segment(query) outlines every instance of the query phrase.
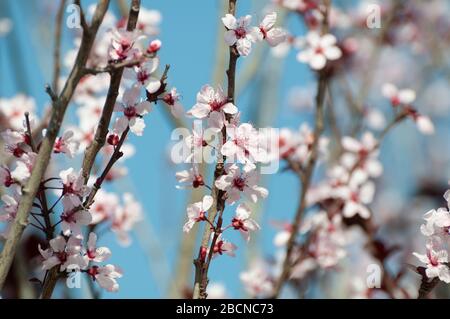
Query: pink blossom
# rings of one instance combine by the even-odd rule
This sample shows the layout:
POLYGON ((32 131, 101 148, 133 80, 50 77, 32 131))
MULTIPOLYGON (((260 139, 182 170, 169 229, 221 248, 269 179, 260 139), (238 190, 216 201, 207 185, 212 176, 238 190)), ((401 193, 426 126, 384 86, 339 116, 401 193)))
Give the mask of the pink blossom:
POLYGON ((67 197, 72 202, 74 206, 78 206, 82 204, 81 203, 82 198, 89 194, 90 188, 84 184, 84 180, 81 169, 78 174, 74 172, 74 168, 69 168, 69 169, 61 171, 59 175, 62 181, 63 185, 63 196, 67 197))
POLYGON ((443 250, 438 251, 434 250, 434 245, 428 242, 427 246, 427 250, 426 255, 424 255, 414 252, 413 255, 419 259, 422 263, 426 264, 426 268, 425 272, 427 277, 431 279, 437 277, 442 281, 446 283, 450 283, 450 271, 448 265, 447 266, 448 260, 448 255, 447 251, 443 250))
POLYGON ((203 177, 198 172, 198 171, 197 167, 193 167, 188 170, 184 170, 176 173, 176 177, 178 181, 179 182, 184 184, 185 185, 177 186, 177 188, 186 188, 190 187, 194 188, 198 188, 205 185, 203 177))
POLYGON ((62 271, 66 270, 67 268, 75 265, 81 269, 84 269, 87 265, 85 259, 80 255, 81 247, 81 239, 73 237, 69 237, 67 241, 63 236, 58 236, 49 241, 50 247, 44 251, 39 243, 38 247, 39 251, 44 260, 42 267, 43 270, 49 270, 58 265, 60 265, 59 270, 62 271))
POLYGON ((208 118, 209 127, 214 128, 218 131, 222 129, 226 121, 225 114, 232 115, 237 113, 238 111, 237 107, 232 103, 228 102, 228 98, 220 87, 215 91, 210 85, 205 85, 197 95, 197 102, 192 109, 188 111, 188 115, 190 115, 200 119, 208 118))
POLYGON ((259 31, 257 34, 259 40, 266 40, 270 46, 274 47, 285 41, 287 37, 286 31, 281 28, 274 27, 277 17, 277 12, 273 12, 266 15, 263 19, 259 26, 259 31))
POLYGON ((109 264, 101 267, 97 266, 93 266, 87 270, 87 273, 98 283, 100 287, 110 292, 117 292, 119 289, 119 285, 115 279, 122 277, 122 272, 114 265, 109 264))
POLYGON ((86 256, 90 261, 99 262, 103 262, 108 259, 111 255, 111 252, 109 248, 105 247, 98 247, 96 246, 97 242, 97 236, 95 233, 91 232, 88 239, 87 246, 86 256))
POLYGON ((399 90, 396 86, 391 83, 385 83, 382 88, 382 92, 383 96, 389 99, 391 103, 394 107, 401 105, 409 105, 414 102, 416 98, 416 92, 410 89, 405 89, 399 90))
POLYGON ((123 30, 118 30, 116 29, 111 32, 112 37, 111 44, 109 51, 109 58, 113 61, 118 62, 123 61, 131 57, 136 53, 137 49, 134 48, 134 44, 138 39, 138 35, 136 32, 132 32, 123 30))
POLYGON ((328 34, 321 36, 316 31, 312 31, 307 34, 306 39, 306 49, 300 52, 297 56, 297 60, 301 62, 309 64, 311 68, 315 70, 319 70, 323 69, 327 65, 327 61, 331 61, 338 60, 342 55, 342 51, 336 45, 336 39, 332 34, 328 34))
POLYGON ((92 217, 89 211, 86 210, 79 207, 80 204, 74 205, 74 201, 67 196, 63 198, 63 204, 64 210, 61 216, 61 226, 63 234, 66 236, 72 235, 72 237, 76 237, 81 238, 82 234, 81 226, 85 226, 90 224, 92 220, 92 217))
POLYGON ((216 256, 226 254, 232 257, 235 257, 235 251, 237 248, 237 246, 223 239, 222 238, 222 234, 220 234, 217 239, 215 245, 213 249, 213 257, 218 257, 216 256))
POLYGON ((120 117, 116 120, 114 129, 118 132, 123 132, 129 126, 131 131, 138 136, 142 136, 145 127, 145 123, 142 117, 151 111, 151 106, 150 102, 146 101, 139 102, 140 91, 138 87, 133 87, 133 88, 126 90, 123 95, 121 103, 116 103, 115 112, 122 112, 123 116, 120 117))
POLYGON ((123 198, 124 202, 123 207, 117 207, 112 218, 112 223, 111 227, 112 231, 116 234, 119 242, 123 246, 127 246, 131 244, 131 240, 128 233, 130 232, 137 223, 143 219, 142 207, 139 202, 134 199, 133 195, 129 193, 124 193, 123 198))
POLYGON ((2 125, 11 128, 15 130, 19 130, 23 128, 23 124, 25 117, 26 112, 33 114, 36 107, 34 99, 26 96, 22 94, 19 94, 9 99, 1 98, 0 101, 0 121, 7 121, 2 125))
POLYGON ((256 28, 250 26, 251 21, 252 17, 249 15, 236 19, 232 14, 227 14, 221 19, 227 30, 225 33, 225 42, 230 46, 236 45, 236 49, 241 56, 246 56, 250 55, 252 43, 256 41, 258 36, 256 33, 260 31, 256 28))
POLYGON ((172 114, 175 118, 181 118, 184 113, 184 109, 180 102, 179 103, 180 98, 180 94, 178 93, 176 88, 172 88, 168 93, 164 95, 163 100, 169 107, 172 114))
POLYGON ((207 217, 206 216, 207 211, 210 209, 214 201, 212 197, 212 196, 208 195, 204 196, 202 201, 192 204, 187 207, 187 214, 188 220, 185 224, 183 228, 183 231, 187 233, 191 230, 195 223, 198 222, 205 221, 207 217))
POLYGON ((0 184, 6 187, 9 187, 15 183, 11 175, 11 172, 8 167, 4 166, 0 166, 0 184))
POLYGON ((226 199, 227 203, 232 205, 240 199, 242 193, 256 204, 258 197, 265 198, 268 196, 268 190, 257 185, 258 175, 257 177, 256 167, 252 164, 246 164, 241 172, 241 170, 238 165, 234 164, 226 166, 226 174, 218 178, 215 183, 216 187, 221 190, 226 191, 226 199))
POLYGON ((69 158, 73 158, 78 150, 79 146, 80 143, 74 138, 74 134, 72 130, 67 130, 63 135, 62 137, 58 137, 55 142, 54 149, 54 153, 61 153, 66 154, 69 158))
POLYGON ((250 218, 251 211, 246 204, 240 204, 236 209, 236 216, 232 220, 231 225, 234 229, 239 231, 248 242, 250 239, 250 231, 256 231, 260 229, 260 227, 256 221, 250 218))
POLYGON ((227 131, 227 135, 229 136, 229 140, 221 147, 221 153, 228 158, 235 159, 241 163, 264 161, 267 155, 267 153, 259 146, 259 133, 250 123, 245 123, 237 127, 228 126, 227 131))

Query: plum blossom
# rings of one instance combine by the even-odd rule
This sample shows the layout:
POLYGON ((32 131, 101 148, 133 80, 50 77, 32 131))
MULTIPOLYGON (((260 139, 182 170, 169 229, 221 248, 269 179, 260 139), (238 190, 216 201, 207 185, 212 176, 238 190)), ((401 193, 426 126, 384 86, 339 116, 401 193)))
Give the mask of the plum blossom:
POLYGON ((426 236, 432 236, 438 234, 442 235, 443 234, 447 235, 450 227, 450 215, 448 211, 444 208, 440 208, 436 210, 433 209, 427 212, 424 216, 425 224, 421 225, 420 229, 422 233, 426 236))
POLYGON ((8 129, 0 134, 4 142, 5 146, 5 151, 10 154, 17 158, 23 157, 21 156, 31 151, 31 147, 29 145, 29 138, 27 134, 23 132, 15 131, 8 129))
POLYGON ((78 206, 82 204, 81 203, 82 198, 88 195, 90 188, 84 184, 84 180, 81 169, 78 174, 74 172, 74 168, 69 168, 69 169, 61 171, 59 175, 61 179, 63 186, 63 196, 71 200, 74 206, 78 206))
POLYGON ((327 61, 331 61, 338 60, 342 56, 342 52, 336 44, 336 38, 331 34, 326 34, 322 36, 314 31, 310 31, 306 37, 306 49, 300 52, 297 56, 297 61, 309 64, 311 68, 315 70, 319 70, 323 69, 327 65, 327 61))
POLYGON ((236 49, 241 56, 246 56, 250 55, 252 43, 258 39, 258 32, 260 32, 258 29, 250 26, 252 17, 249 15, 247 15, 238 19, 231 14, 226 14, 222 19, 222 21, 227 30, 225 33, 225 42, 230 46, 236 45, 236 49))
POLYGON ((116 62, 120 62, 130 58, 139 50, 134 48, 134 44, 139 38, 137 33, 133 31, 130 31, 113 29, 111 32, 111 43, 109 51, 109 57, 112 61, 116 62))
POLYGON ((190 187, 194 188, 198 188, 205 185, 204 180, 201 174, 198 173, 198 169, 194 166, 195 167, 188 169, 190 170, 184 170, 176 173, 176 177, 178 181, 179 182, 184 184, 182 185, 177 185, 176 187, 180 189, 190 187))
POLYGON ((246 291, 253 297, 260 297, 262 298, 270 296, 272 293, 274 288, 274 284, 273 277, 267 268, 268 268, 265 262, 261 261, 257 261, 252 264, 249 270, 240 273, 240 279, 246 291))
POLYGON ((119 285, 115 279, 122 277, 122 272, 114 265, 109 264, 104 266, 93 266, 86 271, 99 285, 101 287, 109 292, 117 292, 119 289, 119 285))
POLYGON ((143 216, 142 207, 139 202, 136 201, 132 194, 128 193, 124 193, 123 198, 124 202, 123 207, 117 207, 112 218, 112 223, 111 227, 112 231, 116 234, 120 244, 123 246, 127 246, 131 244, 131 240, 128 234, 138 222, 142 220, 143 216))
POLYGON ((158 39, 151 41, 148 47, 147 48, 146 52, 149 54, 154 54, 158 52, 160 50, 162 46, 162 42, 158 39))
POLYGON ((74 137, 74 132, 70 130, 67 130, 63 135, 62 137, 58 137, 55 142, 54 147, 54 153, 61 153, 66 154, 69 158, 73 158, 77 152, 80 144, 74 137))
POLYGON ((202 201, 192 204, 187 207, 187 214, 188 220, 185 224, 183 228, 183 231, 187 233, 191 230, 195 223, 198 222, 205 221, 207 217, 206 216, 207 211, 210 209, 214 201, 212 196, 207 195, 205 196, 204 196, 202 201))
POLYGON ((228 141, 222 146, 221 153, 228 158, 235 158, 240 163, 264 161, 267 156, 267 154, 261 146, 260 148, 260 140, 258 131, 249 123, 244 123, 237 127, 227 126, 227 134, 229 137, 228 141))
POLYGON ((218 257, 216 256, 226 254, 232 257, 235 257, 235 252, 234 252, 237 248, 237 246, 232 243, 227 241, 222 238, 222 234, 220 234, 217 239, 213 249, 213 257, 218 257))
POLYGON ((260 227, 256 221, 250 218, 251 211, 246 204, 240 204, 236 209, 236 215, 232 220, 231 225, 234 229, 239 231, 248 242, 250 239, 250 231, 256 231, 260 229, 260 227))
POLYGON ((23 94, 19 94, 11 98, 0 98, 0 123, 6 122, 2 125, 10 128, 15 130, 19 130, 23 128, 24 116, 26 112, 33 114, 36 107, 34 99, 23 94))
POLYGON ((11 173, 12 178, 16 181, 23 185, 27 182, 31 175, 32 170, 37 156, 37 154, 35 153, 29 152, 31 153, 24 154, 20 159, 16 161, 16 167, 11 173))
POLYGON ((81 247, 81 239, 72 236, 67 239, 62 236, 58 236, 49 241, 50 247, 44 250, 42 249, 40 243, 38 246, 39 251, 41 255, 44 259, 42 267, 43 270, 49 270, 58 265, 60 265, 59 270, 62 271, 66 270, 69 266, 74 265, 78 265, 80 269, 84 269, 87 265, 85 259, 80 255, 81 247))
POLYGON ((218 178, 215 183, 216 187, 221 190, 226 191, 226 202, 231 205, 237 202, 240 198, 242 193, 256 204, 258 197, 265 198, 268 196, 268 190, 256 184, 258 179, 256 168, 253 164, 246 164, 241 172, 241 170, 237 164, 232 164, 225 167, 226 174, 218 178))
POLYGON ((3 203, 3 207, 0 208, 0 222, 6 222, 7 224, 6 228, 0 233, 0 237, 7 238, 8 236, 11 225, 11 223, 15 218, 17 214, 18 207, 21 196, 21 190, 19 187, 15 187, 11 195, 6 194, 1 196, 1 200, 3 203))
POLYGON ((369 176, 375 178, 380 177, 384 169, 378 159, 379 152, 378 147, 378 142, 371 132, 365 132, 360 141, 348 136, 342 138, 341 143, 345 151, 340 160, 342 165, 349 170, 361 170, 369 176))
POLYGON ((168 105, 172 114, 175 118, 181 118, 184 113, 184 109, 180 102, 179 103, 180 98, 180 94, 178 93, 176 88, 172 88, 168 93, 164 95, 163 100, 166 105, 168 105))
POLYGON ((257 34, 259 40, 266 40, 270 46, 274 47, 283 42, 286 41, 287 35, 286 31, 281 28, 274 27, 277 17, 277 12, 273 12, 266 15, 263 19, 259 26, 259 31, 257 34))
POLYGON ((102 262, 106 260, 111 256, 111 252, 109 248, 105 247, 98 247, 96 246, 97 242, 97 236, 95 233, 91 232, 88 239, 87 246, 86 256, 88 260, 96 262, 102 262))
POLYGON ((82 238, 82 233, 81 226, 85 226, 90 224, 92 220, 92 217, 89 211, 86 210, 79 207, 79 204, 75 205, 73 200, 69 197, 63 197, 63 204, 64 210, 61 216, 61 226, 63 234, 66 236, 72 235, 72 237, 77 237, 82 238))
POLYGON ((414 102, 416 98, 416 94, 414 90, 410 89, 399 89, 394 85, 391 83, 385 83, 382 87, 382 92, 383 96, 389 99, 391 103, 394 107, 401 105, 409 105, 414 102))
POLYGON ((124 92, 121 103, 116 103, 115 108, 115 112, 122 112, 123 116, 120 117, 116 120, 114 129, 118 132, 122 133, 129 125, 131 132, 138 136, 142 136, 145 127, 145 123, 141 116, 143 116, 151 111, 151 106, 150 102, 146 101, 139 102, 140 91, 138 87, 133 87, 130 89, 128 89, 124 92))
POLYGON ((447 251, 443 250, 436 251, 434 245, 430 241, 427 246, 425 255, 414 252, 413 255, 419 259, 422 263, 426 264, 426 268, 425 272, 427 277, 431 279, 437 277, 442 281, 446 283, 450 283, 450 271, 448 265, 448 255, 447 251))
POLYGON ((357 215, 365 219, 369 218, 371 214, 366 205, 370 204, 373 199, 375 191, 375 186, 373 182, 367 180, 366 176, 363 172, 355 171, 351 177, 348 184, 336 187, 333 191, 333 197, 344 200, 343 217, 350 218, 357 215))
POLYGON ((161 86, 161 82, 159 78, 154 75, 157 70, 159 66, 159 58, 155 57, 147 60, 139 65, 134 66, 132 70, 132 74, 128 71, 127 77, 133 79, 136 83, 136 84, 141 86, 145 88, 150 94, 157 92, 161 86))
POLYGON ((91 224, 94 225, 109 219, 112 218, 115 211, 119 205, 119 199, 116 194, 107 192, 101 189, 96 194, 94 203, 91 206, 89 210, 92 216, 92 220, 91 224))
POLYGON ((222 129, 226 121, 225 114, 229 115, 233 115, 237 113, 238 109, 233 103, 229 102, 221 87, 216 90, 209 85, 205 85, 197 95, 197 102, 187 114, 200 119, 208 118, 209 127, 214 128, 218 131, 222 129))

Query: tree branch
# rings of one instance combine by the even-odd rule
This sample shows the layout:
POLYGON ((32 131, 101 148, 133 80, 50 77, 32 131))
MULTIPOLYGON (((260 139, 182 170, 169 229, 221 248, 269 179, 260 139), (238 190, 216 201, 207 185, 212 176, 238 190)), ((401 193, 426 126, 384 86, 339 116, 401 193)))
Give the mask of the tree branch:
MULTIPOLYGON (((219 217, 214 231, 207 225, 205 228, 198 256, 194 261, 195 269, 195 277, 193 297, 195 299, 205 299, 207 296, 206 290, 208 283, 208 272, 213 253, 214 247, 221 232, 222 222, 222 215, 225 208, 225 203, 224 192, 215 186, 215 181, 224 174, 224 165, 226 158, 219 155, 218 161, 215 168, 214 176, 214 180, 212 192, 215 204, 215 208, 208 217, 209 223, 213 224, 217 216, 219 217), (213 238, 209 247, 209 252, 208 256, 204 256, 204 252, 208 249, 208 245, 210 241, 212 232, 214 232, 213 238)), ((235 77, 237 60, 239 55, 235 46, 231 46, 229 49, 229 64, 227 72, 228 86, 227 94, 229 102, 234 103, 235 97, 235 77)), ((236 5, 237 0, 229 0, 228 14, 235 15, 236 5)), ((223 143, 225 143, 227 136, 226 127, 224 126, 222 130, 222 135, 223 143)))

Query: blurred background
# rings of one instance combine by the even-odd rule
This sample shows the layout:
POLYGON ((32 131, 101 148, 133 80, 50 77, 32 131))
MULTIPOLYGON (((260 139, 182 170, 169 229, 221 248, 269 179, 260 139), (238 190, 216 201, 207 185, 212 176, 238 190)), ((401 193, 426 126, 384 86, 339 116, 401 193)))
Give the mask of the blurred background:
MULTIPOLYGON (((388 123, 392 117, 389 102, 381 95, 381 86, 390 81, 399 87, 412 88, 417 92, 416 108, 431 118, 435 126, 435 135, 422 136, 411 120, 400 124, 382 141, 381 158, 384 168, 383 177, 377 180, 377 193, 372 208, 382 238, 391 245, 398 245, 402 248, 391 260, 392 272, 402 263, 418 264, 411 256, 412 251, 423 251, 425 241, 419 230, 424 212, 445 205, 442 195, 448 187, 450 176, 450 73, 449 56, 450 33, 448 1, 399 1, 405 5, 388 29, 370 29, 361 24, 367 4, 378 4, 384 8, 392 8, 390 1, 333 1, 332 31, 343 45, 357 45, 355 57, 344 64, 332 86, 337 122, 343 134, 351 134, 356 120, 348 110, 348 98, 344 92, 350 92, 356 97, 362 93, 363 108, 379 111, 388 123), (361 92, 367 83, 367 93, 361 92)), ((116 293, 102 293, 103 298, 153 298, 189 296, 193 280, 192 259, 198 248, 197 228, 187 235, 182 232, 186 205, 202 195, 176 189, 175 172, 185 168, 170 161, 171 134, 175 124, 162 105, 157 105, 146 119, 147 126, 143 137, 131 136, 129 140, 135 147, 136 154, 126 161, 128 174, 107 187, 116 193, 132 192, 143 207, 145 219, 136 225, 132 235, 133 241, 129 247, 121 247, 113 234, 107 232, 101 236, 100 243, 113 251, 111 262, 121 266, 124 276, 119 280, 120 290, 116 293)), ((181 93, 185 111, 195 104, 196 94, 204 84, 223 84, 228 59, 227 50, 223 42, 223 27, 220 21, 226 10, 226 0, 181 1, 177 0, 142 0, 142 7, 159 11, 162 17, 159 37, 164 44, 160 52, 161 64, 171 64, 168 82, 181 93)), ((267 46, 257 45, 250 56, 239 60, 237 75, 237 105, 241 111, 243 121, 250 121, 257 127, 287 127, 295 130, 304 122, 312 123, 317 79, 309 67, 296 60, 297 49, 293 48, 286 54, 271 50, 267 46)), ((34 99, 40 116, 49 102, 43 86, 52 81, 55 17, 60 1, 0 0, 0 20, 9 19, 11 30, 0 31, 0 98, 10 98, 21 92, 34 99)), ((295 175, 281 170, 277 174, 263 176, 263 185, 269 189, 270 196, 255 208, 255 215, 262 229, 247 245, 238 234, 228 234, 227 238, 239 246, 236 258, 222 257, 211 264, 210 283, 220 292, 223 286, 228 298, 248 297, 238 275, 258 259, 276 260, 280 250, 272 243, 279 229, 276 222, 291 222, 298 203, 299 183, 295 175)), ((351 297, 351 288, 365 278, 370 258, 364 247, 364 237, 356 231, 354 243, 348 250, 348 256, 336 268, 316 273, 302 296, 313 298, 322 297, 351 297)), ((270 5, 279 12, 279 23, 295 37, 306 35, 305 20, 269 1, 238 1, 238 15, 252 14, 256 24, 270 5)), ((74 47, 75 30, 62 26, 62 56, 74 47)), ((89 298, 89 289, 84 285, 77 292, 59 287, 57 296, 89 298)), ((17 275, 14 282, 21 282, 23 286, 17 288, 21 296, 33 296, 33 284, 17 275)), ((111 0, 110 11, 118 18, 128 2, 111 0)), ((404 285, 414 291, 420 278, 411 271, 404 285)), ((37 253, 35 245, 26 246, 26 258, 37 253)), ((74 105, 66 118, 68 124, 76 119, 74 105)), ((371 121, 364 119, 366 129, 380 132, 371 121)), ((297 297, 296 293, 287 288, 282 297, 297 297)), ((318 170, 314 180, 319 181, 324 170, 318 170)), ((326 136, 333 135, 332 127, 327 126, 326 136)), ((86 8, 95 1, 81 1, 86 8)), ((382 24, 387 22, 387 15, 383 11, 382 24)), ((13 269, 20 274, 20 265, 13 269)), ((75 160, 74 167, 81 164, 75 160)))

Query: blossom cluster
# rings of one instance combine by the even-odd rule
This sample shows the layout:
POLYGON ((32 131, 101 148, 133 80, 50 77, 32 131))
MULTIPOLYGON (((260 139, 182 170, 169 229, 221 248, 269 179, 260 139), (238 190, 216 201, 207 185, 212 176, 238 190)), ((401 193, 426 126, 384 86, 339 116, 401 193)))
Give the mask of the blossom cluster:
POLYGON ((448 238, 450 226, 450 189, 444 194, 444 198, 447 203, 447 207, 442 207, 428 211, 424 216, 425 223, 419 228, 422 234, 427 237, 426 250, 425 254, 414 252, 414 256, 418 258, 421 263, 425 264, 425 274, 428 279, 438 278, 445 283, 450 283, 450 274, 448 254, 448 238))
MULTIPOLYGON (((79 271, 85 273, 107 291, 114 292, 119 289, 118 278, 122 277, 122 271, 115 265, 103 263, 112 255, 108 247, 97 247, 98 236, 96 232, 100 228, 111 231, 116 234, 119 244, 126 246, 131 243, 130 232, 143 217, 143 209, 131 193, 123 193, 123 204, 117 195, 101 189, 103 182, 110 182, 126 175, 127 171, 122 162, 135 153, 134 147, 124 141, 127 131, 141 137, 145 127, 144 116, 151 111, 151 103, 141 97, 143 93, 160 95, 164 93, 161 79, 155 75, 159 67, 159 58, 157 54, 162 45, 160 40, 154 38, 158 33, 161 17, 158 11, 141 9, 136 30, 126 32, 126 19, 117 20, 112 14, 106 13, 104 23, 99 31, 87 63, 87 72, 75 90, 73 101, 77 106, 78 123, 74 125, 68 124, 64 132, 56 139, 53 149, 52 165, 41 185, 29 218, 29 224, 51 237, 47 244, 38 247, 42 260, 42 270, 48 271, 58 266, 58 272, 79 271), (124 64, 124 78, 120 86, 121 97, 114 107, 114 121, 107 137, 107 143, 101 149, 101 162, 99 167, 106 166, 105 171, 91 171, 91 176, 83 176, 83 170, 71 167, 59 169, 60 156, 65 156, 70 162, 86 153, 93 142, 103 110, 110 82, 109 68, 124 64), (109 168, 107 164, 117 151, 121 153, 117 164, 109 168), (46 199, 57 197, 51 206, 46 199), (100 179, 102 173, 106 174, 100 179)), ((1 236, 8 237, 10 226, 16 216, 22 191, 31 175, 41 140, 46 132, 40 126, 34 113, 35 105, 33 100, 20 94, 12 99, 0 99, 0 125, 8 129, 1 133, 5 152, 11 159, 8 166, 0 167, 0 183, 10 191, 2 197, 3 205, 0 216, 0 221, 8 223, 1 236)), ((179 96, 174 88, 161 99, 171 109, 180 111, 179 96)), ((67 53, 65 63, 68 68, 73 65, 76 49, 67 53)), ((88 13, 93 14, 95 6, 91 6, 88 13)), ((75 41, 77 47, 81 41, 78 36, 75 41)))

